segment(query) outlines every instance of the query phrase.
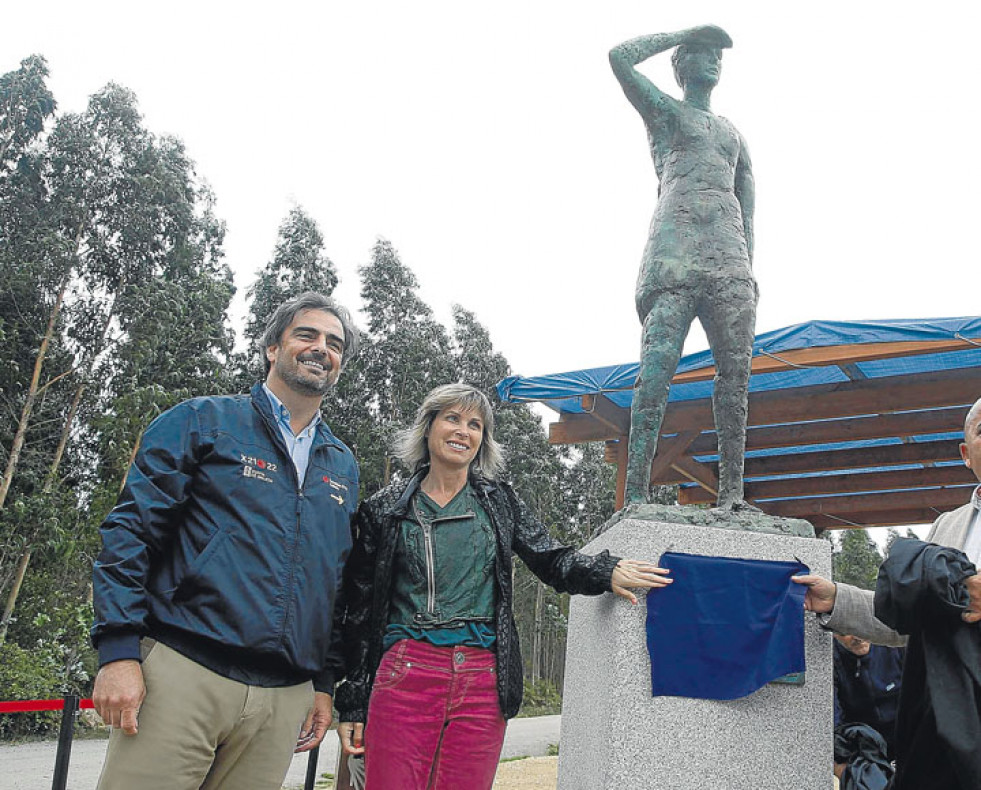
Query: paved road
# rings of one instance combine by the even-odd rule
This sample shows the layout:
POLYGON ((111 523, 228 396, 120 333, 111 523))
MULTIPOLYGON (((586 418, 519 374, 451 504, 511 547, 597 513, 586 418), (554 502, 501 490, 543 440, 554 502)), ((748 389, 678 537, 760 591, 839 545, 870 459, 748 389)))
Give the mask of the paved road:
MULTIPOLYGON (((0 744, 0 790, 43 790, 50 788, 56 752, 56 743, 52 741, 11 746, 0 744)), ((544 755, 549 745, 559 743, 560 716, 513 719, 509 724, 502 755, 506 757, 544 755)), ((103 740, 84 740, 73 743, 67 790, 94 790, 97 781, 107 742, 103 740)), ((321 748, 318 771, 335 772, 337 756, 337 737, 330 732, 321 748)), ((294 759, 287 777, 285 786, 302 788, 308 760, 307 755, 299 755, 294 759)))

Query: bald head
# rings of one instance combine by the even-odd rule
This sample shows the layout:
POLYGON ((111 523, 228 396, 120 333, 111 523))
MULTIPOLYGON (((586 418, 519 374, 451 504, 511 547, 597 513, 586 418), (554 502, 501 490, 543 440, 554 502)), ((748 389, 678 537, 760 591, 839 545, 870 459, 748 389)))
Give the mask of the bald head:
POLYGON ((970 409, 965 419, 964 430, 965 438, 967 438, 972 425, 979 419, 981 419, 981 398, 979 398, 970 409))
POLYGON ((973 404, 965 420, 964 440, 960 445, 960 452, 965 465, 972 470, 975 476, 981 481, 981 398, 973 404))

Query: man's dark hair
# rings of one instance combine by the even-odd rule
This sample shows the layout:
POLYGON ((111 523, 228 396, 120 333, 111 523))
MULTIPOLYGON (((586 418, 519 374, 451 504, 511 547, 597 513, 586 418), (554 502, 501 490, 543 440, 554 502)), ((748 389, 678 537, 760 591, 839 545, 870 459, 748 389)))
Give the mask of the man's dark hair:
POLYGON ((335 316, 341 324, 344 334, 344 346, 341 361, 341 370, 357 353, 360 342, 360 336, 347 310, 332 299, 320 293, 307 291, 281 304, 269 319, 259 343, 259 351, 264 367, 264 372, 268 376, 271 366, 266 354, 268 348, 281 342, 283 333, 299 313, 305 310, 321 310, 335 316))

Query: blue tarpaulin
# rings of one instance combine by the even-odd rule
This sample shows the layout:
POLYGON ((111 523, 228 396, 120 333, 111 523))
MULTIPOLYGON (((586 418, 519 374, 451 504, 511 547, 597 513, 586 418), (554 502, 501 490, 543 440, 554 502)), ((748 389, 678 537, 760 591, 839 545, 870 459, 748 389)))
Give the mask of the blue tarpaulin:
MULTIPOLYGON (((978 343, 975 348, 962 351, 917 354, 856 362, 847 371, 836 365, 804 366, 786 371, 755 374, 750 379, 750 392, 758 392, 844 382, 857 378, 875 378, 968 367, 981 367, 981 316, 931 319, 844 322, 813 321, 757 335, 754 344, 754 357, 776 357, 796 350, 837 346, 900 343, 928 343, 961 339, 978 343)), ((578 396, 602 393, 617 405, 629 408, 639 366, 637 362, 533 377, 510 376, 496 385, 500 399, 510 402, 539 401, 561 413, 583 412, 578 396)), ((711 380, 672 384, 668 401, 695 400, 710 397, 713 385, 711 380)), ((711 350, 682 356, 676 372, 680 374, 714 366, 711 350)))

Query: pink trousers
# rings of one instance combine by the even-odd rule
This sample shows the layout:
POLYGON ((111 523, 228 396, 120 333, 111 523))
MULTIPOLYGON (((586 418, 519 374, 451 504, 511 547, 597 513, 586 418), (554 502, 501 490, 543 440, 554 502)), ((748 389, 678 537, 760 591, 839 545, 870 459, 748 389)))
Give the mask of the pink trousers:
POLYGON ((438 647, 425 642, 407 639, 397 643, 385 653, 377 672, 370 699, 365 738, 366 790, 491 790, 507 726, 499 706, 496 681, 495 654, 489 649, 466 647, 438 647))

